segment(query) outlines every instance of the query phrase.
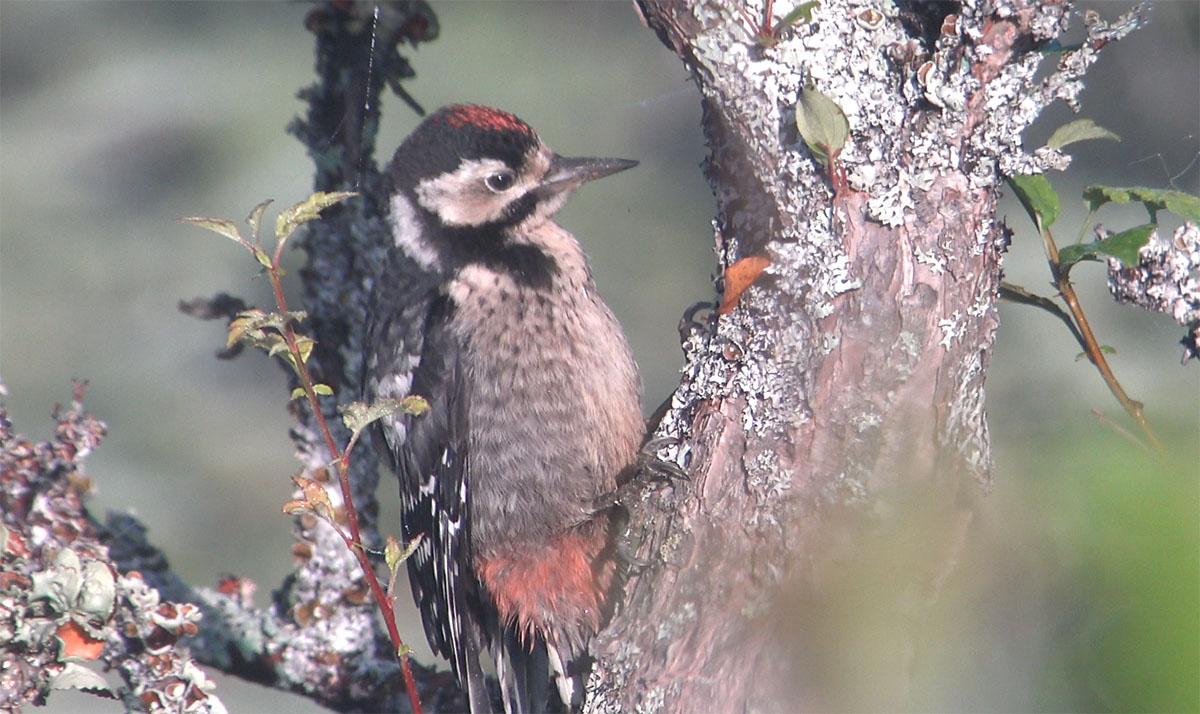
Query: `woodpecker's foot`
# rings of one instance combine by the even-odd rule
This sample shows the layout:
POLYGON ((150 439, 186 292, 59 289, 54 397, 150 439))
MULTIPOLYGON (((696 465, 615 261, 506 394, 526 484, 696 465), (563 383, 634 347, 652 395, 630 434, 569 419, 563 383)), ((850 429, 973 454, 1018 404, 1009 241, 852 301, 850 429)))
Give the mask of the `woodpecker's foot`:
POLYGON ((654 561, 641 558, 636 554, 642 543, 641 538, 637 538, 630 527, 631 515, 630 509, 619 503, 612 508, 612 523, 614 536, 613 555, 620 565, 622 570, 626 575, 640 573, 653 565, 654 561))
POLYGON ((706 329, 708 324, 708 320, 696 320, 697 313, 707 310, 712 311, 715 307, 714 303, 702 301, 694 304, 685 310, 678 324, 678 329, 680 337, 681 343, 686 343, 695 331, 701 329, 706 329))
POLYGON ((679 440, 673 437, 663 437, 650 440, 644 444, 635 461, 625 472, 627 480, 615 489, 600 496, 593 502, 593 516, 617 507, 624 508, 641 494, 648 484, 672 484, 676 481, 690 479, 684 468, 673 462, 664 460, 657 455, 658 451, 665 447, 678 444, 679 440))
POLYGON ((636 555, 637 547, 625 538, 620 538, 617 543, 615 549, 616 556, 628 572, 637 573, 643 572, 654 564, 654 561, 646 559, 640 558, 636 555))
POLYGON ((623 513, 627 511, 625 504, 630 497, 634 495, 634 490, 629 487, 636 482, 631 481, 613 490, 603 494, 597 498, 593 503, 592 517, 596 516, 600 514, 615 511, 619 513, 623 513))
POLYGON ((636 574, 653 566, 659 561, 652 559, 645 559, 637 555, 643 544, 643 536, 634 532, 630 523, 632 512, 638 509, 648 493, 661 490, 665 485, 674 488, 679 480, 686 481, 689 477, 684 468, 673 462, 658 457, 658 450, 681 443, 675 437, 663 437, 650 440, 643 445, 631 470, 633 478, 596 500, 596 512, 607 511, 612 515, 615 537, 613 552, 615 558, 621 563, 627 574, 636 574))
POLYGON ((642 476, 642 480, 664 481, 687 480, 689 476, 682 466, 672 461, 665 460, 658 456, 658 452, 664 447, 680 445, 680 439, 673 437, 661 437, 656 439, 652 439, 644 444, 638 456, 636 474, 642 476))

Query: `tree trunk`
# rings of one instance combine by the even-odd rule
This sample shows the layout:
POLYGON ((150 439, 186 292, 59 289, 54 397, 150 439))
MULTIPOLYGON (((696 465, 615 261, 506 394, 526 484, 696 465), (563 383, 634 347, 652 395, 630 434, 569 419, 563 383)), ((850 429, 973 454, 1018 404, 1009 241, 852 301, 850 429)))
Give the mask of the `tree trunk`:
POLYGON ((918 625, 965 537, 973 500, 989 483, 991 467, 983 388, 997 323, 995 301, 1008 231, 995 216, 1002 175, 1060 166, 1066 158, 1055 152, 1025 153, 1019 134, 1053 99, 1072 100, 1097 47, 1137 26, 1138 16, 1118 27, 1092 22, 1085 43, 1061 56, 1056 73, 1035 81, 1042 48, 1066 28, 1069 7, 1056 3, 897 2, 892 15, 846 0, 825 0, 792 26, 777 28, 782 2, 764 41, 762 6, 714 0, 640 0, 645 20, 688 66, 701 91, 710 156, 706 170, 717 199, 716 250, 724 270, 750 256, 766 256, 771 264, 728 314, 715 314, 685 338, 685 377, 655 435, 659 457, 684 469, 687 477, 650 482, 630 502, 629 546, 650 565, 632 572, 622 608, 596 645, 588 711, 716 711, 899 707, 906 701, 918 625), (873 581, 890 589, 858 617, 875 619, 886 631, 850 682, 837 684, 828 664, 834 646, 822 632, 839 607, 850 607, 860 567, 886 570, 873 581), (796 104, 806 84, 832 99, 847 116, 852 134, 828 171, 816 160, 796 128, 796 104))

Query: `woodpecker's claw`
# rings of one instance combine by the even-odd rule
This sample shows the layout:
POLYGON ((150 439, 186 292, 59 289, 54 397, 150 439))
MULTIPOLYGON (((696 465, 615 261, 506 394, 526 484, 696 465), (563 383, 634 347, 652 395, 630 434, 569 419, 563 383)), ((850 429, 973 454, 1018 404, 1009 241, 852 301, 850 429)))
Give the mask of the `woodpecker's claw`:
POLYGON ((607 511, 612 513, 614 528, 620 535, 616 538, 614 554, 631 572, 640 572, 656 564, 657 560, 640 558, 637 553, 643 541, 630 532, 629 523, 631 512, 631 505, 636 504, 650 491, 660 490, 663 485, 674 486, 678 480, 686 481, 689 477, 683 466, 659 457, 658 452, 663 448, 679 445, 680 441, 677 437, 658 437, 647 441, 638 454, 633 478, 595 501, 596 513, 607 511))
POLYGON ((696 330, 705 328, 707 326, 705 321, 696 320, 696 314, 705 310, 711 310, 715 308, 714 303, 702 301, 694 304, 685 310, 678 324, 678 330, 680 337, 681 343, 685 343, 696 330))
POLYGON ((660 450, 667 447, 679 445, 680 441, 679 437, 665 436, 661 436, 647 441, 643 447, 643 451, 647 451, 655 454, 660 450))
POLYGON ((646 474, 651 480, 662 481, 687 480, 689 476, 683 467, 672 461, 665 460, 658 456, 658 452, 664 447, 680 445, 679 439, 674 437, 661 437, 649 441, 644 445, 638 456, 637 467, 637 474, 646 474))
POLYGON ((636 572, 640 572, 644 571, 653 565, 655 561, 640 558, 635 554, 635 550, 629 542, 623 538, 617 543, 615 551, 617 557, 631 570, 636 572))
POLYGON ((669 482, 679 480, 685 480, 689 477, 686 471, 678 464, 660 459, 654 458, 649 460, 645 464, 639 471, 646 473, 654 480, 662 482, 669 482))
POLYGON ((630 572, 639 573, 653 565, 654 561, 638 557, 636 553, 642 542, 639 538, 636 542, 629 526, 631 513, 621 500, 629 494, 630 489, 640 486, 645 486, 644 482, 633 481, 625 484, 608 495, 612 500, 612 521, 614 532, 618 534, 615 540, 614 549, 614 556, 624 567, 627 574, 630 572))
POLYGON ((627 503, 638 496, 649 483, 672 484, 678 480, 686 480, 690 478, 684 468, 673 462, 658 458, 657 451, 666 446, 677 444, 679 440, 671 437, 662 437, 648 442, 638 454, 635 466, 632 470, 633 477, 615 489, 600 496, 593 503, 592 516, 617 508, 625 509, 627 503))

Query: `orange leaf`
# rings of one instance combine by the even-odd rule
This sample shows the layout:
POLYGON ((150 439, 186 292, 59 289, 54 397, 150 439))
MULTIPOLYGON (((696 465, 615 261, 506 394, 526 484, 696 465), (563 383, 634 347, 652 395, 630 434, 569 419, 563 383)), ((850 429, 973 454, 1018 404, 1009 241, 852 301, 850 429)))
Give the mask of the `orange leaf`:
POLYGON ((763 256, 749 256, 739 260, 725 270, 724 277, 724 296, 717 310, 717 314, 727 314, 735 308, 743 292, 757 279, 770 263, 769 257, 763 256))
POLYGON ((104 641, 95 639, 89 635, 76 623, 72 621, 67 621, 56 629, 55 633, 62 645, 59 657, 61 661, 67 658, 74 658, 86 660, 95 660, 100 656, 104 646, 104 641))

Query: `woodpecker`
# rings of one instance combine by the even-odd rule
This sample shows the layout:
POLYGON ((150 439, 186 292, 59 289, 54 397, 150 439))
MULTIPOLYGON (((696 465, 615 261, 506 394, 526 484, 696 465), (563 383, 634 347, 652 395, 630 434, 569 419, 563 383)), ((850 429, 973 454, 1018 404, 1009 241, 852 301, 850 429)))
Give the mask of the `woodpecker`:
POLYGON ((624 332, 595 287, 585 254, 576 238, 551 219, 582 183, 633 167, 634 160, 564 157, 552 152, 527 124, 510 113, 474 104, 441 108, 424 120, 398 148, 387 172, 393 245, 374 286, 364 348, 364 396, 368 401, 417 393, 432 406, 422 415, 396 415, 380 420, 375 440, 400 481, 402 531, 406 539, 423 538, 408 562, 411 586, 432 650, 449 660, 475 714, 492 711, 480 661, 486 651, 494 657, 506 712, 543 711, 548 705, 551 675, 563 704, 574 709, 581 701, 588 643, 608 614, 616 572, 610 518, 596 503, 629 477, 643 433, 640 377, 624 332))

